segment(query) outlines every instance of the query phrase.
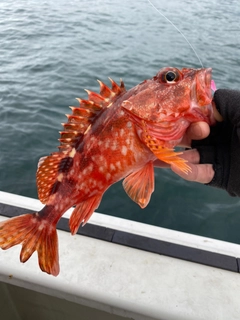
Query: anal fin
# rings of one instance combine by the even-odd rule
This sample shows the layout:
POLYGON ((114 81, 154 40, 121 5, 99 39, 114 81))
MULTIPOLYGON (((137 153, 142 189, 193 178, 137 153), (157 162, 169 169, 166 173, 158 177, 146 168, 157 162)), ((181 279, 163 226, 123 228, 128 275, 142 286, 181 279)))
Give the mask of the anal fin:
POLYGON ((101 201, 102 197, 102 195, 96 195, 84 201, 77 205, 75 209, 73 211, 69 220, 69 224, 71 232, 73 235, 77 233, 78 229, 81 224, 85 225, 91 216, 94 211, 99 205, 101 201))
POLYGON ((134 172, 125 178, 123 182, 123 187, 126 192, 131 199, 138 204, 141 208, 145 208, 149 202, 151 197, 151 195, 154 190, 154 177, 153 162, 151 161, 138 171, 134 172))

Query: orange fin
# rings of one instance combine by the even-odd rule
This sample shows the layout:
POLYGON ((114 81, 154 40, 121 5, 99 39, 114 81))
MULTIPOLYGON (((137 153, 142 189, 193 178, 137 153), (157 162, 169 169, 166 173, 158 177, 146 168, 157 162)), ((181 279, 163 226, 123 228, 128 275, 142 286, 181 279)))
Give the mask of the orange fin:
POLYGON ((72 164, 72 158, 62 152, 54 152, 50 156, 44 157, 40 159, 39 166, 37 170, 37 183, 38 195, 39 199, 42 203, 46 203, 49 198, 52 194, 56 192, 61 182, 61 178, 65 169, 66 172, 70 166, 70 161, 72 164))
POLYGON ((153 162, 151 161, 146 164, 142 169, 136 172, 134 172, 125 178, 123 182, 123 187, 126 192, 131 199, 138 204, 141 208, 145 208, 149 202, 151 197, 151 195, 154 190, 154 177, 153 162))
POLYGON ((5 221, 0 223, 0 247, 5 250, 9 248, 18 244, 22 244, 22 249, 20 255, 20 262, 26 262, 30 258, 34 251, 38 251, 38 259, 41 270, 47 273, 52 275, 57 276, 59 272, 58 243, 56 228, 49 225, 46 220, 40 218, 37 213, 33 214, 27 214, 9 219, 5 221))
POLYGON ((93 92, 89 90, 85 90, 88 94, 88 100, 81 99, 77 98, 80 104, 80 107, 69 107, 73 110, 71 115, 66 115, 68 119, 68 123, 63 123, 64 130, 60 132, 60 144, 59 149, 62 151, 68 150, 70 148, 74 147, 81 142, 85 134, 99 114, 99 112, 105 109, 115 100, 117 96, 126 91, 125 86, 121 80, 120 87, 117 83, 110 79, 112 86, 111 90, 107 85, 100 81, 98 81, 100 85, 100 93, 93 92))
POLYGON ((174 149, 167 148, 160 145, 154 143, 155 141, 153 140, 151 144, 148 145, 149 148, 154 154, 158 159, 171 165, 172 164, 176 165, 181 171, 187 174, 189 172, 191 172, 191 168, 186 162, 188 161, 178 156, 182 154, 182 152, 175 152, 174 149))
POLYGON ((85 225, 89 219, 96 208, 98 208, 102 198, 102 194, 101 196, 97 195, 98 196, 94 196, 79 204, 76 207, 73 211, 69 220, 69 224, 71 232, 74 236, 78 230, 78 229, 82 222, 84 226, 85 225))
POLYGON ((163 141, 159 140, 152 135, 150 133, 144 121, 142 121, 142 123, 144 130, 144 136, 145 143, 147 146, 159 160, 163 161, 171 165, 171 164, 175 164, 182 172, 186 173, 191 172, 191 168, 186 162, 188 161, 178 156, 182 154, 182 152, 175 152, 174 149, 165 147, 163 145, 163 141))

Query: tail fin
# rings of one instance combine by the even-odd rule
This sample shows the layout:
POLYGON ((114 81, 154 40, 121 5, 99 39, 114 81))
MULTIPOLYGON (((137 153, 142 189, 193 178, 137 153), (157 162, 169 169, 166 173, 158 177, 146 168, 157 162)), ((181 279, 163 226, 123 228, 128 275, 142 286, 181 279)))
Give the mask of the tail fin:
POLYGON ((26 214, 21 216, 15 217, 0 223, 0 247, 5 250, 18 244, 22 244, 22 249, 20 255, 20 262, 26 262, 30 258, 34 251, 37 251, 39 264, 42 271, 57 276, 59 272, 58 251, 58 241, 56 228, 44 219, 39 217, 38 212, 34 214, 26 214))

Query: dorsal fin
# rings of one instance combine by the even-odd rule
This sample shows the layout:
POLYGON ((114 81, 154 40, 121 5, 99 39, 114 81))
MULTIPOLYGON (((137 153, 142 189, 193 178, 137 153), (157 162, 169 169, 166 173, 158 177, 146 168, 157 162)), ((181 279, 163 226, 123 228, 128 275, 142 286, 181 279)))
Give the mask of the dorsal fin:
POLYGON ((120 94, 126 91, 122 80, 119 87, 113 80, 110 80, 112 85, 112 90, 102 82, 100 82, 100 94, 94 92, 88 91, 88 100, 78 99, 79 103, 79 107, 70 107, 72 110, 72 115, 67 115, 68 122, 64 123, 63 126, 64 130, 60 132, 60 140, 59 152, 55 152, 48 156, 41 159, 39 165, 37 172, 37 185, 39 198, 42 203, 46 203, 52 194, 56 193, 62 182, 64 175, 68 172, 72 165, 74 155, 76 151, 75 147, 82 141, 84 135, 102 110, 106 109, 120 94))
POLYGON ((110 81, 112 86, 111 90, 107 85, 100 81, 98 81, 100 85, 100 93, 93 92, 88 90, 86 90, 88 94, 88 100, 85 100, 77 98, 80 104, 79 107, 69 107, 73 110, 71 115, 66 115, 68 119, 68 123, 62 123, 64 130, 60 132, 60 145, 58 148, 62 151, 68 150, 73 147, 82 140, 84 134, 89 128, 98 115, 100 111, 105 109, 115 100, 117 96, 126 91, 123 81, 120 82, 120 86, 115 82, 111 78, 110 81))
POLYGON ((66 159, 66 155, 62 152, 55 152, 50 155, 41 159, 41 161, 40 165, 37 170, 36 180, 37 180, 38 197, 40 201, 44 204, 46 203, 49 198, 51 194, 55 193, 57 188, 59 187, 61 181, 60 177, 63 175, 59 172, 59 168, 63 159, 66 159))

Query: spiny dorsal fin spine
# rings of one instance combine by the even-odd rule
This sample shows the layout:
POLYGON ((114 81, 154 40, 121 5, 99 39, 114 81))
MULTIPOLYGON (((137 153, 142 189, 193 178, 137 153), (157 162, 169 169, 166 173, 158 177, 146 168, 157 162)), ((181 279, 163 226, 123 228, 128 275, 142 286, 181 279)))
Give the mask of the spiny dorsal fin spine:
POLYGON ((96 80, 99 82, 100 88, 100 95, 101 95, 105 98, 112 98, 116 95, 115 94, 106 84, 99 80, 96 80))
POLYGON ((126 90, 124 83, 122 79, 120 79, 120 84, 121 92, 125 92, 126 90))
POLYGON ((111 107, 115 97, 126 91, 124 84, 122 80, 120 82, 120 87, 116 82, 109 78, 111 83, 112 88, 111 89, 104 83, 98 80, 100 87, 100 94, 89 90, 85 90, 88 95, 88 99, 75 98, 79 101, 79 107, 69 106, 72 111, 72 115, 66 114, 68 121, 67 123, 62 124, 64 129, 63 131, 60 131, 60 146, 58 147, 60 151, 65 151, 71 148, 80 143, 84 135, 89 129, 101 110, 111 107))
POLYGON ((73 115, 86 117, 90 117, 95 116, 96 112, 93 111, 88 108, 76 107, 69 106, 72 111, 73 115))
POLYGON ((81 99, 82 98, 76 98, 76 99, 79 103, 81 108, 89 109, 93 111, 98 111, 102 109, 101 105, 98 104, 93 102, 93 101, 81 99))
POLYGON ((113 80, 110 77, 109 79, 110 81, 112 86, 112 90, 116 95, 120 95, 119 94, 126 91, 124 84, 121 79, 120 86, 113 80))
MULTIPOLYGON (((79 130, 79 126, 81 129, 81 125, 78 123, 62 123, 62 127, 63 126, 65 130, 70 131, 75 131, 79 130)), ((58 132, 61 134, 62 132, 63 131, 58 132)), ((83 128, 83 125, 82 126, 83 128)))
POLYGON ((68 119, 69 122, 72 123, 81 123, 79 124, 84 123, 82 124, 87 123, 88 123, 90 119, 86 117, 74 115, 66 115, 68 119))
POLYGON ((94 102, 94 103, 101 104, 102 106, 103 102, 104 104, 105 98, 103 97, 99 94, 95 92, 85 89, 85 91, 86 91, 88 95, 88 99, 94 102))

